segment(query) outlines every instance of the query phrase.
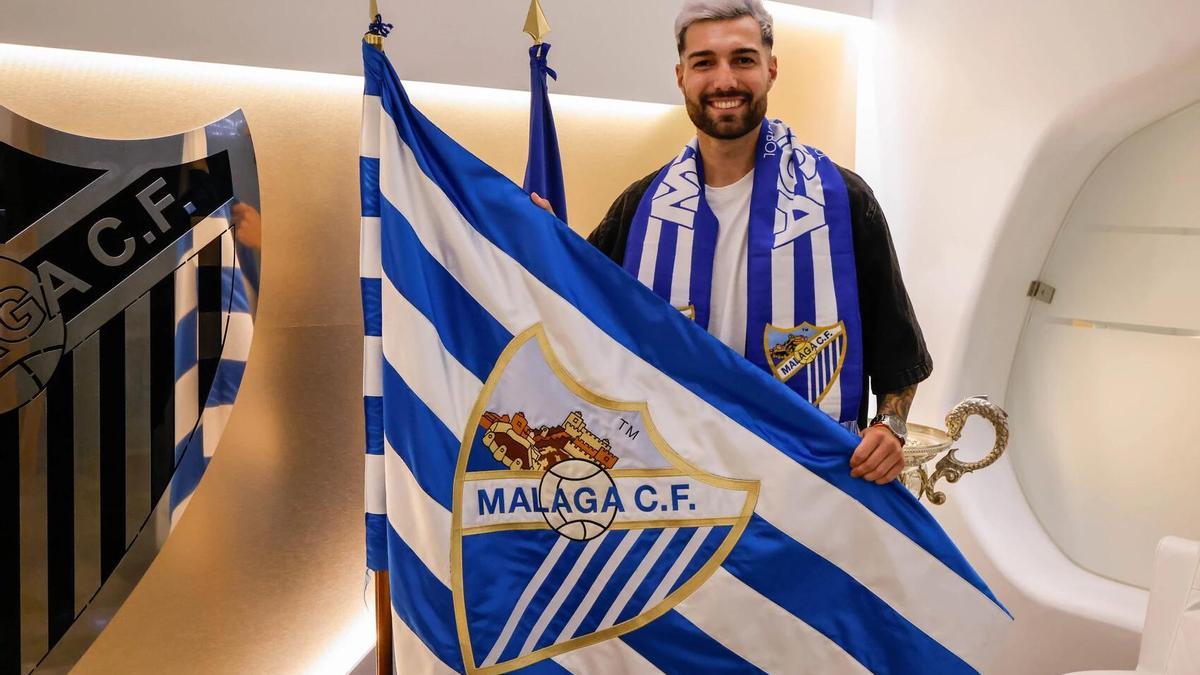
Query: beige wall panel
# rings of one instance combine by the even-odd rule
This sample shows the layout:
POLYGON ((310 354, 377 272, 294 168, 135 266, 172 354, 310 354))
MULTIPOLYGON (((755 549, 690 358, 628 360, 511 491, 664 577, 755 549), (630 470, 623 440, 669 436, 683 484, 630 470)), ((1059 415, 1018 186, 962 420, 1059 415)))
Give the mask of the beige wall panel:
MULTIPOLYGON (((262 290, 256 336, 239 401, 216 456, 182 520, 139 585, 80 664, 80 673, 295 672, 317 666, 335 671, 356 654, 339 652, 336 647, 361 645, 361 631, 371 631, 363 601, 362 462, 357 155, 361 78, 0 45, 0 103, 37 122, 82 135, 124 138, 164 135, 198 127, 241 106, 255 138, 262 199, 264 248, 262 290)), ((589 232, 623 188, 673 157, 693 133, 681 107, 557 96, 554 103, 564 157, 572 226, 589 232)), ((771 113, 789 120, 804 142, 817 145, 848 166, 853 158, 853 66, 847 35, 830 30, 794 31, 784 19, 778 38, 782 72, 771 113)), ((413 83, 410 93, 425 113, 471 150, 518 182, 524 172, 528 95, 523 93, 413 83)))
POLYGON ((781 7, 776 9, 776 39, 774 51, 779 63, 778 79, 772 91, 769 115, 783 120, 790 124, 802 143, 817 147, 842 166, 853 169, 855 165, 856 115, 858 83, 858 45, 851 31, 854 24, 842 22, 825 25, 807 25, 802 19, 781 7))

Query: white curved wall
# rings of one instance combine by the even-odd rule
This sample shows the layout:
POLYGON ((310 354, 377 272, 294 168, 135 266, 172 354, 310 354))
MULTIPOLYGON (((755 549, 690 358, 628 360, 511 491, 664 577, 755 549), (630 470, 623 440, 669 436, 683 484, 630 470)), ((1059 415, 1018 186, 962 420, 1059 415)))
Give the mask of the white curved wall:
POLYGON ((1079 565, 1103 575, 1148 589, 1155 545, 1161 537, 1172 534, 1200 540, 1200 500, 1195 497, 1200 458, 1189 430, 1195 414, 1195 385, 1200 366, 1200 235, 1200 104, 1195 104, 1145 128, 1121 144, 1099 165, 1078 196, 1040 277, 1058 289, 1052 304, 1035 303, 1019 347, 1008 394, 1010 415, 1022 422, 1026 442, 1014 447, 1013 463, 1032 508, 1057 545, 1079 565))
MULTIPOLYGON (((1192 0, 1164 0, 1148 5, 1117 0, 1013 0, 1001 3, 984 0, 875 0, 875 109, 861 118, 858 169, 875 188, 892 225, 906 280, 935 361, 934 374, 917 395, 913 421, 937 424, 951 405, 968 394, 987 393, 1007 405, 1006 385, 1029 302, 1024 295, 1029 282, 1037 276, 1074 196, 1106 153, 1142 126, 1196 99, 1200 84, 1200 5, 1192 0)), ((1135 662, 1146 593, 1087 572, 1061 553, 1035 519, 1007 458, 950 488, 948 504, 934 512, 1016 617, 996 673, 1059 673, 1092 668, 1131 668, 1135 662)), ((1013 454, 1031 441, 1020 418, 1012 417, 1013 454)))

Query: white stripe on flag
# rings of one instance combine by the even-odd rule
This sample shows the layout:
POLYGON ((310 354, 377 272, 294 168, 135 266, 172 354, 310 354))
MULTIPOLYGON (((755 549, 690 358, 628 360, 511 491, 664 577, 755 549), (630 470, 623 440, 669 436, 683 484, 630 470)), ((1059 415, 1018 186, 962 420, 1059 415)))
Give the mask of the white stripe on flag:
POLYGON ((979 590, 858 502, 786 456, 669 377, 631 353, 468 224, 436 184, 423 173, 408 148, 401 143, 388 115, 380 121, 384 126, 381 188, 388 201, 402 211, 425 247, 491 315, 515 335, 542 320, 554 351, 578 383, 598 394, 619 400, 646 400, 660 430, 676 450, 701 469, 719 475, 758 479, 763 483, 756 512, 859 581, 922 630, 980 670, 993 652, 988 636, 1010 623, 1007 615, 979 590), (738 447, 740 452, 716 454, 713 448, 738 447), (902 584, 898 570, 906 571, 902 584))
POLYGON ((543 610, 521 649, 520 655, 523 656, 531 652, 568 595, 577 585, 580 577, 602 542, 608 536, 606 532, 588 542, 565 578, 543 610))
POLYGON ((690 290, 692 252, 694 236, 694 231, 689 228, 678 227, 674 266, 670 294, 670 303, 677 308, 683 308, 691 303, 690 290))
POLYGON ((385 455, 366 454, 365 459, 365 512, 373 514, 386 514, 386 476, 385 455))
POLYGON ((395 672, 405 675, 454 675, 454 671, 437 658, 396 612, 393 606, 392 611, 392 625, 395 672))
POLYGON ((377 279, 382 276, 381 265, 381 238, 380 233, 381 221, 380 217, 361 217, 360 225, 361 244, 360 249, 360 278, 377 279))
POLYGON ((652 546, 628 580, 615 599, 596 629, 598 631, 603 630, 613 625, 624 609, 650 570, 662 555, 677 529, 673 528, 667 528, 662 530, 652 546))
POLYGON ((609 581, 632 547, 645 530, 630 530, 619 543, 595 579, 574 613, 561 632, 554 643, 564 642, 572 637, 593 607, 597 599, 606 587, 609 581))
POLYGON ((378 336, 364 336, 363 363, 363 396, 382 397, 382 376, 383 354, 382 350, 383 338, 378 336))
POLYGON ((403 460, 385 439, 386 509, 388 521, 400 536, 432 574, 448 587, 450 578, 450 550, 448 534, 451 528, 451 514, 423 491, 403 460))
POLYGON ((765 672, 801 672, 837 675, 845 673, 870 673, 867 669, 830 639, 746 585, 723 568, 718 568, 705 584, 676 607, 677 611, 703 631, 765 672), (797 654, 803 654, 804 664, 800 669, 795 659, 797 654), (753 617, 752 625, 748 625, 747 617, 753 617))
POLYGON ((652 608, 664 599, 693 558, 712 529, 711 525, 693 530, 691 537, 678 557, 669 569, 654 592, 644 605, 642 611, 644 612, 652 608))
POLYGON ((620 639, 610 639, 602 642, 564 653, 554 657, 554 661, 575 675, 590 675, 598 673, 619 673, 625 675, 648 675, 662 673, 659 669, 620 639))
POLYGON ((379 96, 369 95, 363 95, 362 122, 360 141, 360 156, 372 158, 379 158, 379 140, 380 118, 382 110, 379 96))
POLYGON ((485 667, 495 664, 501 656, 526 609, 533 598, 541 588, 545 580, 567 546, 568 540, 564 537, 559 537, 539 568, 532 577, 519 597, 497 640, 480 666, 485 667))
POLYGON ((382 281, 382 308, 384 326, 404 326, 404 331, 387 331, 383 339, 383 356, 412 390, 434 413, 457 439, 461 440, 468 427, 468 417, 482 388, 482 383, 444 348, 436 329, 427 319, 400 294, 385 275, 382 281))

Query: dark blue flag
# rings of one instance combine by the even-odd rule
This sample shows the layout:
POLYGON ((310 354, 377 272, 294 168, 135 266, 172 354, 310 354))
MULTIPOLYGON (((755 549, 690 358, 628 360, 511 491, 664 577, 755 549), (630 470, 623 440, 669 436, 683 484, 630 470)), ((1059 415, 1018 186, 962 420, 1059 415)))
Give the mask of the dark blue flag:
POLYGON ((548 95, 546 75, 557 80, 557 74, 547 64, 547 55, 552 45, 543 42, 530 47, 531 93, 530 127, 528 159, 523 188, 528 192, 535 192, 550 202, 556 216, 567 222, 567 208, 560 154, 553 116, 548 95))

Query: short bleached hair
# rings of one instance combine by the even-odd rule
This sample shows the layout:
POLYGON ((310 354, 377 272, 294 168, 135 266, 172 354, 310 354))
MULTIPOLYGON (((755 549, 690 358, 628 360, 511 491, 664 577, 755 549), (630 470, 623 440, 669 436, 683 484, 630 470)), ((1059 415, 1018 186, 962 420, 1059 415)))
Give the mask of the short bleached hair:
POLYGON ((770 50, 773 46, 773 18, 767 11, 760 0, 686 0, 675 20, 675 33, 679 55, 683 53, 687 28, 695 22, 709 20, 726 20, 739 18, 743 16, 751 16, 759 23, 763 45, 770 50))

